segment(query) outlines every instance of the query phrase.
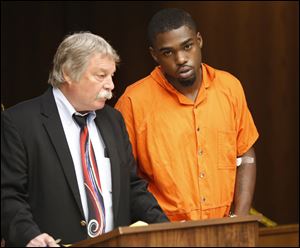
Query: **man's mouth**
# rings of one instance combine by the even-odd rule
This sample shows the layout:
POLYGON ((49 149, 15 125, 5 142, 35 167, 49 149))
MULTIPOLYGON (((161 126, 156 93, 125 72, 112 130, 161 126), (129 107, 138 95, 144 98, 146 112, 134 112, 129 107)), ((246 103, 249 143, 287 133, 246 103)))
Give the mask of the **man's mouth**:
POLYGON ((188 78, 192 76, 193 75, 193 71, 192 67, 188 66, 184 66, 180 67, 180 68, 177 73, 178 73, 179 77, 185 79, 183 78, 188 78))

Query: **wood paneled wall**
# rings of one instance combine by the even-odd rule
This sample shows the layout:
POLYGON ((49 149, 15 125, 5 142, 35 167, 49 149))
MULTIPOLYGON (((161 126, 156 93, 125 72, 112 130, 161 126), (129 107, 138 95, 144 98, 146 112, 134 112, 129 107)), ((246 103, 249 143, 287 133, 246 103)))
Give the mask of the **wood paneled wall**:
POLYGON ((46 82, 56 48, 66 34, 74 31, 87 30, 97 33, 109 41, 117 50, 121 56, 122 61, 115 78, 115 98, 108 103, 113 105, 129 84, 147 75, 155 65, 147 51, 146 30, 148 21, 157 10, 164 7, 180 7, 191 13, 195 19, 204 41, 203 54, 203 61, 213 67, 229 71, 240 79, 244 88, 249 106, 261 137, 256 144, 257 162, 258 167, 256 188, 253 206, 268 217, 279 223, 294 223, 299 222, 299 111, 299 2, 263 1, 253 2, 201 1, 123 2, 108 1, 94 2, 8 2, 1 2, 1 101, 7 107, 40 94, 48 87, 46 82))

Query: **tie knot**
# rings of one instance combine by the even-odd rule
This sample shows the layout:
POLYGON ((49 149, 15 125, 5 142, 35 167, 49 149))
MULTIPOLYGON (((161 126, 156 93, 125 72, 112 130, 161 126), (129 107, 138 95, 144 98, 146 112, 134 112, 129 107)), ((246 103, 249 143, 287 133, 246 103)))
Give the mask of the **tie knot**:
POLYGON ((82 129, 87 125, 86 121, 88 116, 88 114, 83 116, 79 115, 76 115, 74 112, 73 117, 76 122, 80 127, 82 129))

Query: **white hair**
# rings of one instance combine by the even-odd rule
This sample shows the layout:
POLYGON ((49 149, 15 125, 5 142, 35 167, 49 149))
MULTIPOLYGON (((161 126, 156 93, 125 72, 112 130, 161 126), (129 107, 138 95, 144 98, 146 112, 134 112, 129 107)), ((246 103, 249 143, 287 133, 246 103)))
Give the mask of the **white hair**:
POLYGON ((71 79, 75 80, 79 80, 81 76, 87 65, 90 56, 96 53, 99 53, 112 58, 117 64, 120 60, 119 56, 117 53, 108 42, 101 37, 97 35, 93 34, 89 32, 79 32, 68 36, 62 41, 57 50, 53 60, 53 68, 49 75, 48 83, 52 85, 53 87, 57 87, 61 84, 65 82, 63 71, 67 71, 71 79))

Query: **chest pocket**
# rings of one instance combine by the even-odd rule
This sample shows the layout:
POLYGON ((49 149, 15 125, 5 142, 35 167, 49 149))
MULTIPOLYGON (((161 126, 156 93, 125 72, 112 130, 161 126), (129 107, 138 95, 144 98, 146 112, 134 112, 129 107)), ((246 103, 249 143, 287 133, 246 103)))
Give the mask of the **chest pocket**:
POLYGON ((218 131, 218 137, 217 135, 218 141, 218 169, 234 169, 236 166, 236 132, 232 131, 218 131))

